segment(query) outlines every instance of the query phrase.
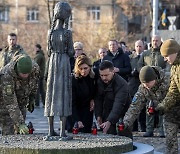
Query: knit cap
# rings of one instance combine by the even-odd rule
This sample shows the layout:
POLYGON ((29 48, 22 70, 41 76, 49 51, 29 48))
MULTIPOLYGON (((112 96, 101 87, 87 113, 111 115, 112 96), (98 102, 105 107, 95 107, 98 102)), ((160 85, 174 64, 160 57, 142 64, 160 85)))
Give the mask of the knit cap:
POLYGON ((156 80, 157 76, 153 68, 149 66, 145 66, 141 68, 143 69, 140 70, 139 76, 139 80, 140 78, 141 83, 147 83, 151 81, 156 80))
POLYGON ((180 46, 175 40, 171 39, 164 41, 160 49, 160 51, 162 56, 165 57, 169 55, 174 53, 178 53, 180 50, 180 46))
POLYGON ((32 61, 30 57, 26 55, 21 56, 18 60, 17 63, 16 67, 17 65, 17 71, 20 73, 26 74, 31 72, 32 68, 32 61))

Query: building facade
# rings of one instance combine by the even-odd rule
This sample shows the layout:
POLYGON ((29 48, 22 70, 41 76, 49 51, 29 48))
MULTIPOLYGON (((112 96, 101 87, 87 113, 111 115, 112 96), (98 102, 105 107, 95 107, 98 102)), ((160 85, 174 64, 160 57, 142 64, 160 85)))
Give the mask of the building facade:
MULTIPOLYGON (((116 39, 120 41, 133 42, 138 39, 148 36, 150 32, 149 28, 151 23, 150 18, 150 13, 143 14, 143 12, 139 14, 133 13, 130 17, 128 12, 124 14, 125 10, 130 10, 139 8, 146 8, 147 13, 149 2, 141 0, 136 0, 132 3, 126 4, 127 1, 123 0, 103 0, 99 1, 95 0, 65 0, 70 3, 72 7, 72 16, 70 20, 69 27, 73 33, 73 40, 83 42, 85 47, 85 51, 93 54, 101 47, 106 47, 108 40, 112 39, 116 39)), ((47 44, 47 36, 48 30, 50 26, 50 17, 52 17, 53 7, 58 0, 0 0, 0 43, 1 41, 0 48, 6 45, 6 39, 8 34, 12 32, 17 33, 18 37, 18 43, 21 44, 30 55, 34 49, 34 45, 37 43, 41 44, 44 50, 46 50, 47 44)), ((177 4, 179 1, 177 0, 177 4)))

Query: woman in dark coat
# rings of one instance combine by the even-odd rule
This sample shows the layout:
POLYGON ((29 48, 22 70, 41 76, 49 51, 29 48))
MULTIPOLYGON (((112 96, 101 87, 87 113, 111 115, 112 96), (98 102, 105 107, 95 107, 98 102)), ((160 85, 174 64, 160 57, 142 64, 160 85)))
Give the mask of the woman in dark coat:
POLYGON ((94 74, 92 70, 92 65, 90 60, 87 56, 83 55, 81 55, 76 59, 74 71, 75 71, 72 81, 72 118, 73 124, 76 122, 78 122, 78 126, 80 131, 86 133, 90 133, 91 131, 92 124, 93 120, 94 98, 94 93, 95 85, 94 78, 94 74))

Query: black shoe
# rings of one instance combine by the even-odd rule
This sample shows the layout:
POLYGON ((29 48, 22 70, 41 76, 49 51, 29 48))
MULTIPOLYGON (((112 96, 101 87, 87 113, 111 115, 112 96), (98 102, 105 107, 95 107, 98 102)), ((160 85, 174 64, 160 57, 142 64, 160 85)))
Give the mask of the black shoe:
POLYGON ((145 137, 153 137, 154 136, 153 132, 147 132, 142 136, 145 137))
POLYGON ((142 132, 146 132, 146 129, 145 128, 141 128, 140 132, 141 131, 142 132))
POLYGON ((164 132, 160 132, 159 135, 160 138, 165 138, 164 132))

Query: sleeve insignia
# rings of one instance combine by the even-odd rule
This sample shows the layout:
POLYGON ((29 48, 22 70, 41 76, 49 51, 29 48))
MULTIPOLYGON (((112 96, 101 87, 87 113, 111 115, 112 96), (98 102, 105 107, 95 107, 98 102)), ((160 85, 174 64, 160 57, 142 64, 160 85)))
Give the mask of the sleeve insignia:
POLYGON ((137 97, 135 95, 132 100, 132 103, 135 103, 137 99, 137 97))
POLYGON ((12 85, 6 85, 5 89, 5 93, 8 95, 12 95, 13 94, 12 85))

